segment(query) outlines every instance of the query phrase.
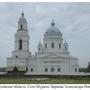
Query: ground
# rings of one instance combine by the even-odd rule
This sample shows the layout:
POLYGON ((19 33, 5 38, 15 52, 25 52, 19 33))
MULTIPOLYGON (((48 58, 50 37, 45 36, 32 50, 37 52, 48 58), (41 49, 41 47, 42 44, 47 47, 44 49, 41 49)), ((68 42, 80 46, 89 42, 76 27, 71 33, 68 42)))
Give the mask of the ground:
POLYGON ((73 78, 69 79, 71 78, 65 78, 67 79, 61 78, 53 78, 42 80, 37 79, 37 81, 34 77, 33 79, 29 77, 17 77, 19 78, 13 77, 0 77, 0 84, 90 84, 90 77, 85 77, 73 78))

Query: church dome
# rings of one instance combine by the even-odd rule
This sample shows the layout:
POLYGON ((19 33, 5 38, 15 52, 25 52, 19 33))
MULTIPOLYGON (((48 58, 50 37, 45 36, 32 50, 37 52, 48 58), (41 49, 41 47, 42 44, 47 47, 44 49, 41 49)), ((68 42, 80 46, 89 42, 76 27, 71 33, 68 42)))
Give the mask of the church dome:
POLYGON ((44 35, 45 37, 48 36, 62 36, 62 34, 59 29, 55 26, 54 20, 52 20, 51 26, 48 28, 44 35))

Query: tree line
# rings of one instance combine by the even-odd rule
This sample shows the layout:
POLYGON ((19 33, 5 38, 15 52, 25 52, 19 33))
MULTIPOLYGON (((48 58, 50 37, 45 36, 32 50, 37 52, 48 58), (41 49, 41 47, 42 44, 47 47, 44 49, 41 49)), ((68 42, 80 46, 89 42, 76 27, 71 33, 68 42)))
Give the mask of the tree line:
POLYGON ((87 67, 85 68, 79 68, 79 72, 90 72, 90 62, 89 62, 87 67))

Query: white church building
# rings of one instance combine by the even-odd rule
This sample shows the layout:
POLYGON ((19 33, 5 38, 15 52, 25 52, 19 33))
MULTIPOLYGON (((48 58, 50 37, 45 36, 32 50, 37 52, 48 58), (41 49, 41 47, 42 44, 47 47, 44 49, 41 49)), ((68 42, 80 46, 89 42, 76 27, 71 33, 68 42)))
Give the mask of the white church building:
POLYGON ((62 75, 77 74, 79 71, 78 58, 71 56, 69 51, 68 48, 68 43, 63 39, 63 35, 60 30, 56 27, 54 20, 50 23, 50 27, 48 28, 44 34, 43 41, 43 43, 39 42, 38 46, 37 44, 38 50, 35 54, 36 55, 32 55, 29 49, 29 42, 30 38, 28 33, 27 22, 27 21, 24 16, 24 14, 22 11, 21 17, 19 19, 18 24, 18 28, 16 33, 15 34, 15 50, 12 52, 12 56, 7 58, 7 69, 6 67, 7 72, 12 72, 16 69, 17 71, 24 72, 25 75, 62 75))

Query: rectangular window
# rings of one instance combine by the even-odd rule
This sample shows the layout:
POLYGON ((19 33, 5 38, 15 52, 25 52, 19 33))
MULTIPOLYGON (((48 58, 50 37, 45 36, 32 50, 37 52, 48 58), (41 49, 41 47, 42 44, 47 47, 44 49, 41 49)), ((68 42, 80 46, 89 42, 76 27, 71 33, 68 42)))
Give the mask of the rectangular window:
POLYGON ((51 48, 54 48, 54 43, 51 43, 51 48))
POLYGON ((61 44, 59 44, 59 48, 61 48, 61 44))
POLYGON ((19 40, 19 50, 22 50, 22 40, 19 40))
POLYGON ((51 68, 51 72, 54 72, 54 68, 51 68))

